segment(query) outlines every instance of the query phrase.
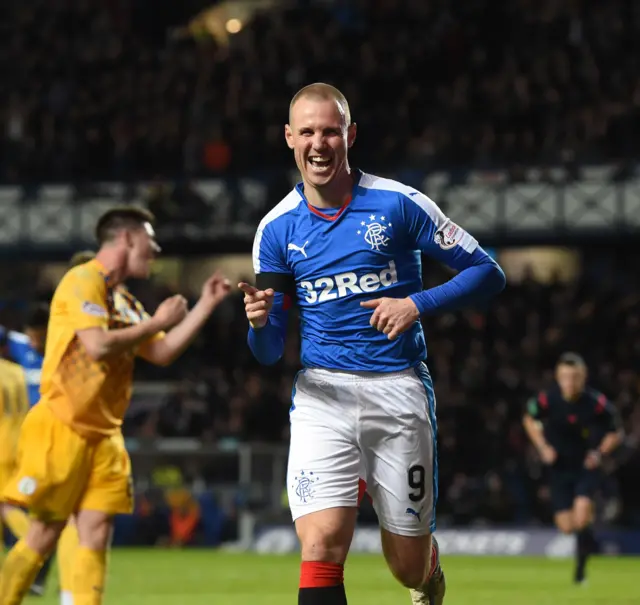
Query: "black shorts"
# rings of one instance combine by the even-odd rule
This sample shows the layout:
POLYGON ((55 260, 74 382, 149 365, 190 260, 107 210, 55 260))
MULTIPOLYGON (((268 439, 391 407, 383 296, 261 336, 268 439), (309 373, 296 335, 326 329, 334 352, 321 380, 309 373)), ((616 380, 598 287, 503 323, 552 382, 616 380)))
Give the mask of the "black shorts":
POLYGON ((583 496, 593 499, 601 483, 601 472, 597 469, 593 470, 581 469, 575 471, 567 470, 558 470, 552 469, 550 479, 551 501, 554 514, 555 513, 572 509, 574 500, 577 496, 583 496))

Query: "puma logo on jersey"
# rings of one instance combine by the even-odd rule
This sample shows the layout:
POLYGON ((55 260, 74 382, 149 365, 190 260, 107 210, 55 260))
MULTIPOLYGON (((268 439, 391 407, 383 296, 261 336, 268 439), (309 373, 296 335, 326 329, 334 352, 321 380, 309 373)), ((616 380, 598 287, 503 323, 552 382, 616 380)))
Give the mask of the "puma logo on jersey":
POLYGON ((374 292, 381 288, 388 287, 398 282, 397 268, 394 261, 390 261, 388 267, 377 273, 369 273, 359 276, 354 272, 345 272, 331 276, 318 278, 314 281, 302 281, 299 285, 305 290, 304 295, 305 301, 311 304, 324 302, 347 296, 349 293, 358 294, 374 292))
POLYGON ((305 248, 309 242, 308 239, 301 248, 295 244, 291 243, 288 244, 288 250, 296 251, 301 253, 305 258, 307 258, 307 254, 306 253, 305 248))

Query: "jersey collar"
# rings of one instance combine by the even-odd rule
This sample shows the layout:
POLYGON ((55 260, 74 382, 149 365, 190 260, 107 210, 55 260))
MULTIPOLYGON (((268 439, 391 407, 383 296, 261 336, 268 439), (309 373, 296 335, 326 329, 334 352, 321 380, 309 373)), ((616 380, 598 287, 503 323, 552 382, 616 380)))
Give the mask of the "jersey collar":
POLYGON ((345 202, 338 210, 335 214, 328 214, 313 206, 308 201, 304 193, 304 185, 302 181, 296 184, 295 188, 306 204, 309 211, 323 219, 330 221, 336 221, 344 212, 356 195, 356 191, 363 173, 358 169, 353 169, 352 172, 354 180, 352 192, 348 199, 345 202))

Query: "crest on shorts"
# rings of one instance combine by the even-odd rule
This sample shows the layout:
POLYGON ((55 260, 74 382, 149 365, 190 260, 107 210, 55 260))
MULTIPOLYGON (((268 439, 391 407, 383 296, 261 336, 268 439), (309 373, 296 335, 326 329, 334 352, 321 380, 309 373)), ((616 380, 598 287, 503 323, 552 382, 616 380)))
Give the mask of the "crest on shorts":
POLYGON ((392 226, 392 222, 388 222, 385 216, 376 217, 374 214, 370 214, 368 222, 364 220, 360 222, 360 229, 356 230, 358 235, 363 235, 366 243, 370 246, 371 250, 379 251, 381 247, 386 247, 391 240, 389 230, 392 226))
POLYGON ((314 485, 318 480, 317 476, 315 476, 313 472, 305 473, 305 471, 301 471, 294 479, 295 484, 293 486, 296 495, 301 503, 307 503, 314 498, 314 485))
POLYGON ((18 492, 25 496, 32 496, 35 492, 37 488, 37 483, 35 479, 31 477, 25 476, 20 479, 18 483, 18 492))

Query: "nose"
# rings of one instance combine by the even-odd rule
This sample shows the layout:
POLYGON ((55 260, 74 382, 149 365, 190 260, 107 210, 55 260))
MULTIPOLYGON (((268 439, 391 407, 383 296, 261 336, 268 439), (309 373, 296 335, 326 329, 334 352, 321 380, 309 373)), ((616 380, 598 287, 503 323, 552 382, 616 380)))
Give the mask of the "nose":
POLYGON ((313 149, 320 151, 326 148, 326 138, 322 132, 319 132, 314 134, 312 142, 313 149))

